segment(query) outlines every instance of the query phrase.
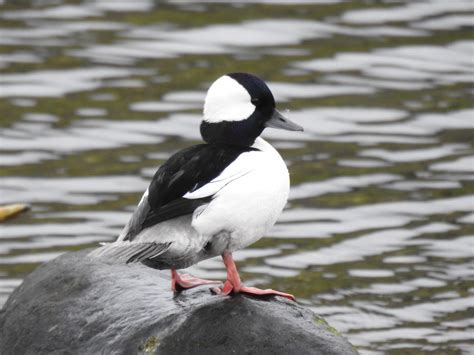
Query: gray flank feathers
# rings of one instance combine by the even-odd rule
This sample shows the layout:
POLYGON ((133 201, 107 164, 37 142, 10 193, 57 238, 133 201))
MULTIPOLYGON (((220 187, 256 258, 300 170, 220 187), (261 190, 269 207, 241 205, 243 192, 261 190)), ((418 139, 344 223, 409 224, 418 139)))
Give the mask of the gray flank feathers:
POLYGON ((169 249, 171 242, 164 243, 146 242, 139 242, 119 241, 121 242, 109 243, 92 251, 88 255, 89 257, 102 259, 120 263, 124 263, 141 262, 148 259, 152 259, 157 257, 164 253, 169 249))

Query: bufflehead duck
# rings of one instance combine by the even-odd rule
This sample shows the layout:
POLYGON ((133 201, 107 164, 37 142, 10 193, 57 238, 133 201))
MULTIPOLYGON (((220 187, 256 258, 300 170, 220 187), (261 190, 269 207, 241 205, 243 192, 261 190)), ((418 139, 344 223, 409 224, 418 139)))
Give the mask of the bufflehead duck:
POLYGON ((273 147, 259 136, 266 127, 280 128, 292 131, 303 131, 302 127, 290 121, 276 110, 274 97, 265 83, 258 77, 245 73, 230 73, 217 79, 208 90, 204 105, 204 116, 200 126, 200 131, 205 143, 186 148, 174 154, 159 168, 127 224, 116 241, 93 251, 91 255, 129 262, 141 262, 155 269, 171 269, 173 291, 216 282, 178 273, 177 269, 185 268, 202 260, 221 255, 227 270, 227 279, 222 287, 212 289, 215 293, 227 295, 232 292, 242 292, 257 295, 278 295, 295 300, 293 295, 269 289, 263 290, 242 285, 231 253, 243 248, 262 238, 274 224, 285 206, 289 191, 289 174, 283 159, 273 147))

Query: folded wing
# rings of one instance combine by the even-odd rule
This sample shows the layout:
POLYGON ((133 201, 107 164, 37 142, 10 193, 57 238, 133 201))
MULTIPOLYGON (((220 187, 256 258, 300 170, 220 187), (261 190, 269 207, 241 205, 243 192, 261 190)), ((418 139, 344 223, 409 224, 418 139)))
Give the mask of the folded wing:
POLYGON ((231 181, 247 173, 243 167, 234 167, 232 163, 243 153, 252 150, 254 148, 213 144, 201 144, 183 150, 175 154, 159 168, 155 174, 145 195, 133 214, 123 239, 131 241, 143 230, 162 222, 185 215, 192 214, 195 209, 210 202, 215 194, 224 186, 231 181))

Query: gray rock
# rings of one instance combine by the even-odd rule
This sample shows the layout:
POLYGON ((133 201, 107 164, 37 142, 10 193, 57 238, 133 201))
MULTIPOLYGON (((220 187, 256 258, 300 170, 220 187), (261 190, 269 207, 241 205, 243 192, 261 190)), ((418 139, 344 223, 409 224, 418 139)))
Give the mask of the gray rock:
POLYGON ((41 266, 28 276, 9 298, 0 315, 0 354, 229 354, 358 354, 352 345, 312 312, 296 303, 280 297, 261 299, 239 295, 225 297, 211 294, 208 287, 203 286, 173 295, 168 274, 139 264, 109 264, 87 257, 87 250, 63 255, 41 266))

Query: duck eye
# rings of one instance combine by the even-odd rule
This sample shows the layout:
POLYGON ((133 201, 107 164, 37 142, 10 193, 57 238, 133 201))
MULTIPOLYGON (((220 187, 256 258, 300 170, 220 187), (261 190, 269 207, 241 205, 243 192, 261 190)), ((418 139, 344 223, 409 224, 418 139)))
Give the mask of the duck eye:
POLYGON ((260 100, 257 98, 252 98, 251 101, 252 104, 257 105, 259 104, 260 100))

